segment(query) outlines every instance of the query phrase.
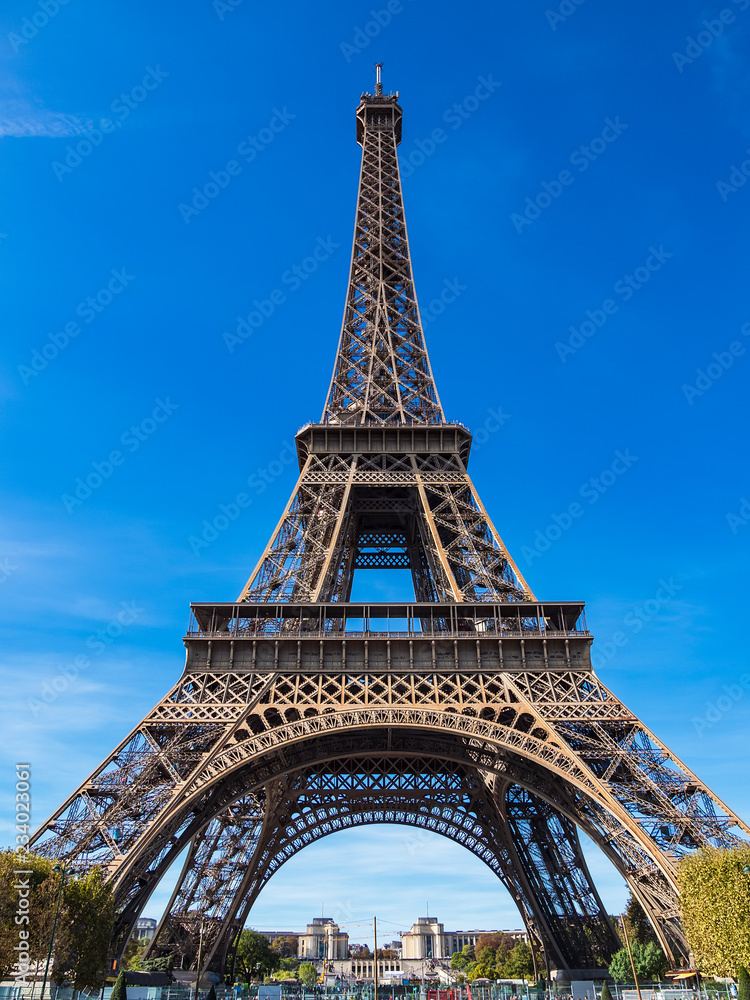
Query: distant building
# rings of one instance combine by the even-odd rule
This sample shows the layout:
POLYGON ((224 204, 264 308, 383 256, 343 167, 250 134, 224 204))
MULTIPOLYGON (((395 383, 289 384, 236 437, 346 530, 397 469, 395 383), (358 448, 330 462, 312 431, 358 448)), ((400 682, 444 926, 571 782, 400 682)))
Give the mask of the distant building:
POLYGON ((281 938, 285 940, 289 938, 293 939, 295 943, 295 954, 297 953, 299 945, 299 940, 302 935, 300 932, 294 931, 288 931, 283 930, 279 931, 257 931, 266 937, 271 945, 277 938, 281 938))
POLYGON ((156 932, 157 924, 157 920, 152 918, 142 918, 137 919, 134 936, 137 940, 145 938, 151 940, 156 932))
POLYGON ((477 930, 445 932, 445 937, 448 955, 451 956, 457 952, 461 952, 464 946, 469 946, 475 948, 480 937, 489 934, 501 933, 513 938, 518 941, 528 941, 528 934, 526 930, 513 929, 515 930, 477 930))
POLYGON ((340 931, 339 926, 330 918, 314 918, 312 923, 307 925, 306 933, 298 936, 298 957, 306 960, 331 962, 348 958, 349 951, 348 944, 348 934, 340 931))
POLYGON ((418 960, 448 958, 451 953, 447 951, 447 947, 443 924, 438 922, 435 918, 425 917, 420 917, 412 927, 410 931, 402 933, 402 957, 405 961, 411 959, 418 960))

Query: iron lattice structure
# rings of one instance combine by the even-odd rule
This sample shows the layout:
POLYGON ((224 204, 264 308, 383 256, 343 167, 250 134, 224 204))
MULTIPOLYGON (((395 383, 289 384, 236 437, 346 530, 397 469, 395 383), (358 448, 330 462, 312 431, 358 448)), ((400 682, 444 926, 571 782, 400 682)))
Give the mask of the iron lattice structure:
POLYGON ((322 419, 297 434, 300 476, 281 519, 245 588, 233 604, 193 604, 184 673, 172 689, 35 835, 35 849, 83 868, 102 864, 113 882, 119 907, 113 951, 118 956, 157 883, 183 851, 184 867, 150 949, 195 969, 200 921, 204 919, 204 967, 222 968, 260 890, 283 863, 315 839, 363 823, 398 823, 443 834, 479 856, 507 887, 547 965, 572 973, 605 966, 619 942, 587 870, 577 830, 597 843, 641 902, 670 958, 687 952, 679 921, 675 869, 679 857, 705 845, 730 846, 747 827, 598 680, 590 664, 591 641, 581 603, 537 601, 501 541, 466 472, 472 435, 444 418, 425 346, 412 275, 397 157, 402 117, 397 95, 383 95, 379 81, 374 95, 364 94, 357 112, 357 138, 363 150, 349 288, 334 372, 322 419), (369 568, 410 568, 416 601, 405 604, 356 604, 350 600, 354 571, 369 568))

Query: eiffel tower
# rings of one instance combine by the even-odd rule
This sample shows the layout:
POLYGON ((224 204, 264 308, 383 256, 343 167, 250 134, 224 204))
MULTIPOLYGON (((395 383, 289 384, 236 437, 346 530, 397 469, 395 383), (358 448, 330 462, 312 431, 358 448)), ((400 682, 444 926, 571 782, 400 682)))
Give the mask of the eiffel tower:
POLYGON ((364 93, 356 113, 356 135, 362 154, 350 280, 333 374, 321 421, 296 434, 300 473, 284 512, 248 582, 234 603, 193 603, 184 672, 172 689, 34 835, 34 849, 82 869, 101 864, 114 885, 117 907, 113 954, 118 959, 150 896, 169 867, 184 853, 181 874, 151 946, 151 954, 174 954, 176 967, 197 969, 200 937, 201 971, 225 969, 256 898, 280 866, 311 842, 334 832, 377 823, 402 824, 448 836, 485 862, 509 891, 545 968, 573 978, 604 967, 620 944, 585 863, 579 829, 601 848, 643 907, 667 956, 675 962, 688 953, 679 915, 675 874, 678 858, 703 846, 732 846, 748 827, 595 677, 583 602, 539 601, 526 583, 489 518, 467 472, 472 436, 463 425, 446 422, 428 357, 414 288, 397 155, 403 126, 398 94, 383 94, 379 66, 375 94, 364 93), (353 572, 372 568, 410 569, 416 598, 406 603, 352 603, 353 572))

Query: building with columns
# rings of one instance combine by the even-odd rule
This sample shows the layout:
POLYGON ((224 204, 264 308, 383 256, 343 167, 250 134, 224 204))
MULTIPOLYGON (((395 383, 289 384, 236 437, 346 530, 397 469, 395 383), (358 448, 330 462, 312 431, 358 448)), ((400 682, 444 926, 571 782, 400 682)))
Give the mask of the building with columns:
POLYGON ((450 958, 451 953, 447 949, 444 926, 434 918, 426 917, 420 917, 408 932, 402 933, 402 960, 412 959, 416 960, 450 958))
POLYGON ((312 923, 307 925, 306 933, 298 936, 298 958, 309 961, 315 961, 329 962, 348 959, 348 934, 341 931, 338 925, 330 918, 321 917, 313 919, 312 923))
POLYGON ((502 933, 512 938, 517 942, 521 941, 528 942, 528 935, 527 930, 515 929, 501 931, 489 930, 449 931, 445 933, 447 952, 449 956, 462 951, 463 947, 468 946, 475 948, 480 937, 487 934, 502 933))

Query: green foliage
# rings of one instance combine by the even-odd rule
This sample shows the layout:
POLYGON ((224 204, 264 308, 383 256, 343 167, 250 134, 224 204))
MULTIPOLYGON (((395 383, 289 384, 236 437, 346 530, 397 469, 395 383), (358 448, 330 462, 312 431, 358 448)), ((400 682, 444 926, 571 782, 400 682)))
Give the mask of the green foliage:
POLYGON ((534 978, 534 961, 530 946, 524 942, 517 942, 508 935, 498 933, 483 935, 479 938, 476 948, 476 958, 474 958, 474 950, 465 945, 460 953, 454 953, 451 959, 451 968, 465 974, 470 982, 482 978, 496 979, 501 978, 525 978, 530 980, 534 978))
POLYGON ((112 991, 110 1000, 127 1000, 125 976, 124 971, 121 970, 118 975, 112 991))
POLYGON ((656 936, 645 912, 636 898, 631 893, 626 907, 624 918, 631 944, 635 942, 645 945, 651 942, 658 943, 656 936))
POLYGON ((299 965, 298 977, 303 984, 307 986, 311 986, 315 984, 317 980, 317 973, 316 968, 312 963, 306 962, 299 965))
POLYGON ((174 957, 173 955, 158 957, 156 956, 141 960, 141 971, 150 972, 164 972, 171 973, 173 969, 174 957))
POLYGON ((287 959, 297 955, 298 941, 296 937, 291 935, 284 937, 280 936, 274 939, 271 946, 274 951, 278 954, 281 959, 287 959))
POLYGON ((737 1000, 750 1000, 750 976, 745 966, 740 966, 738 972, 738 993, 737 1000))
POLYGON ((29 958, 31 964, 45 959, 50 940, 59 881, 52 873, 53 861, 32 853, 23 851, 0 850, 0 979, 8 978, 16 962, 18 954, 14 949, 19 942, 19 930, 28 931, 29 958), (20 914, 22 921, 19 925, 14 922, 19 910, 19 889, 30 889, 28 910, 20 914), (17 876, 15 872, 22 870, 31 873, 17 876), (28 880, 28 886, 20 885, 28 880))
POLYGON ((601 994, 601 1000, 612 1000, 612 996, 607 981, 605 980, 602 985, 601 994))
MULTIPOLYGON (((635 968, 639 981, 655 981, 661 979, 667 967, 667 960, 661 949, 654 942, 649 942, 645 945, 638 942, 632 942, 631 947, 635 968)), ((626 948, 621 948, 612 958, 609 968, 610 974, 616 983, 629 983, 633 982, 633 976, 630 959, 626 948)))
POLYGON ((740 966, 750 967, 750 877, 742 868, 750 865, 750 844, 742 844, 732 849, 705 848, 679 862, 677 874, 683 925, 698 968, 701 972, 720 977, 738 976, 740 966))
POLYGON ((63 892, 63 903, 55 937, 55 962, 53 977, 56 982, 70 981, 75 992, 85 989, 96 989, 102 986, 107 973, 107 961, 114 920, 114 904, 112 890, 98 866, 79 878, 67 878, 63 892))
POLYGON ((278 953, 273 950, 265 936, 255 931, 249 930, 243 930, 240 935, 237 947, 235 966, 235 971, 237 976, 247 982, 260 979, 274 971, 278 966, 280 961, 278 953))
POLYGON ((490 948, 496 954, 499 948, 510 953, 514 947, 516 943, 515 939, 509 935, 499 932, 495 932, 481 935, 478 939, 476 947, 476 952, 478 956, 484 948, 490 948))
POLYGON ((140 938, 131 937, 128 942, 124 951, 121 966, 123 970, 143 971, 142 956, 149 942, 149 938, 140 938))
POLYGON ((632 982, 633 978, 629 956, 626 949, 622 948, 613 955, 609 967, 609 972, 616 983, 621 983, 632 982))
MULTIPOLYGON (((77 878, 66 872, 55 936, 52 977, 57 983, 69 979, 76 990, 100 987, 106 974, 107 956, 114 919, 114 908, 111 890, 101 871, 96 868, 77 878)), ((0 851, 0 978, 7 977, 15 963, 16 954, 13 950, 19 939, 19 928, 28 931, 29 956, 31 963, 45 960, 49 946, 63 872, 53 870, 54 861, 31 852, 21 851, 0 851), (14 922, 19 909, 21 883, 28 882, 28 911, 20 914, 26 918, 19 926, 14 922), (27 874, 16 875, 20 870, 27 874)))
POLYGON ((524 942, 519 942, 513 949, 504 965, 502 974, 497 978, 522 978, 530 980, 534 978, 534 965, 532 951, 530 946, 524 942))

